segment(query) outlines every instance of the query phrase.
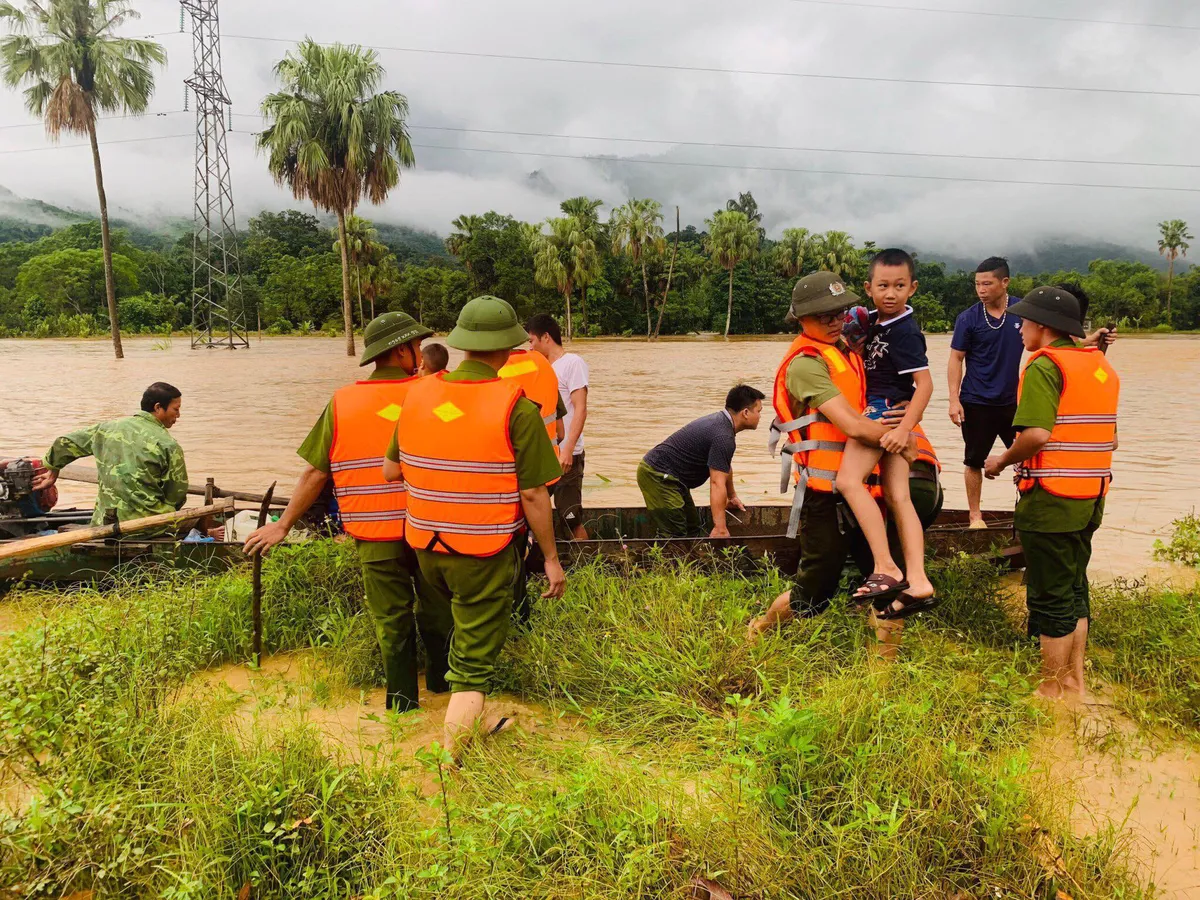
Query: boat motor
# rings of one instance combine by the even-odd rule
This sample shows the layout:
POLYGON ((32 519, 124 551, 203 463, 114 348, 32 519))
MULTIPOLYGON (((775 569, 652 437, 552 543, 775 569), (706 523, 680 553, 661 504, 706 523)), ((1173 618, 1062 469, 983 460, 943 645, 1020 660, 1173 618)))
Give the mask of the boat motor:
POLYGON ((33 489, 35 470, 32 461, 24 459, 0 461, 0 535, 17 537, 36 532, 36 528, 25 523, 25 519, 42 515, 44 511, 40 507, 33 489))

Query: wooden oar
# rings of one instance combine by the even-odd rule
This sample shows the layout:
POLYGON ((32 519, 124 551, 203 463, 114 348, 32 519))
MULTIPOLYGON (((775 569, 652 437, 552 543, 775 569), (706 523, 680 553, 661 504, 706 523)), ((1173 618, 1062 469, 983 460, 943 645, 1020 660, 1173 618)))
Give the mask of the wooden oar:
MULTIPOLYGON (((254 553, 252 567, 252 650, 255 668, 261 668, 262 640, 262 609, 261 598, 262 594, 261 575, 263 558, 262 552, 254 553)), ((262 528, 266 522, 276 482, 273 482, 263 497, 258 518, 258 527, 262 528)))
POLYGON ((0 560, 14 559, 93 540, 122 537, 155 528, 176 525, 213 515, 233 512, 235 505, 233 499, 224 499, 207 506, 182 509, 176 512, 130 520, 117 524, 91 527, 53 534, 0 543, 0 560))
MULTIPOLYGON (((61 470, 58 476, 60 480, 90 484, 97 484, 98 480, 96 470, 76 464, 71 464, 61 470)), ((249 503, 261 503, 264 495, 256 493, 222 489, 218 487, 213 487, 213 498, 227 498, 249 503)), ((208 489, 208 485, 189 484, 187 490, 189 495, 205 496, 208 489)), ((286 506, 290 498, 280 497, 274 502, 276 506, 286 506)), ((3 453, 0 457, 7 458, 3 453)))

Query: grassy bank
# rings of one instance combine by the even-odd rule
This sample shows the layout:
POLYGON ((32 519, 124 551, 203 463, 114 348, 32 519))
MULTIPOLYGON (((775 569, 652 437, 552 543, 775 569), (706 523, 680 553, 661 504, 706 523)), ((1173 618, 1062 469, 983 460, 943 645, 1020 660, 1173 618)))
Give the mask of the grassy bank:
MULTIPOLYGON (((1067 793, 1044 790, 1043 764, 1027 748, 1049 722, 1028 700, 1037 661, 1008 609, 1000 580, 985 565, 964 558, 938 570, 943 610, 909 630, 900 664, 882 668, 870 656, 860 619, 839 609, 745 648, 745 620, 781 587, 777 578, 662 567, 634 576, 593 567, 574 572, 564 601, 538 606, 531 631, 512 640, 502 660, 500 687, 573 724, 560 733, 508 734, 472 752, 460 773, 439 770, 436 755, 389 752, 386 740, 362 763, 304 719, 261 714, 238 719, 239 698, 203 688, 197 672, 248 656, 249 586, 246 574, 129 582, 113 590, 52 594, 19 591, 11 600, 25 624, 7 641, 0 665, 0 755, 7 766, 9 807, 0 824, 0 896, 59 897, 94 889, 96 897, 231 898, 248 882, 255 897, 603 898, 684 896, 693 877, 709 877, 741 897, 971 898, 1144 897, 1116 833, 1076 839, 1063 822, 1067 793)), ((312 703, 332 705, 381 679, 352 549, 320 543, 280 551, 266 566, 266 633, 271 652, 308 648, 321 676, 312 703)), ((1197 595, 1137 596, 1116 588, 1097 597, 1097 669, 1142 719, 1194 736, 1200 636, 1197 595)), ((412 716, 380 725, 403 734, 412 716)))

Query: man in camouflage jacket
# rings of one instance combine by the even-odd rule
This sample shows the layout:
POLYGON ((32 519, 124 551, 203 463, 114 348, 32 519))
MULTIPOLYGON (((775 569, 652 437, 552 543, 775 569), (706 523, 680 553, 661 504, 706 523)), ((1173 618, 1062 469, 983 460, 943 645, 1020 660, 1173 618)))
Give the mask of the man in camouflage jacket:
POLYGON ((64 435, 56 440, 44 457, 45 470, 34 480, 36 491, 55 483, 60 469, 75 460, 89 456, 95 456, 98 479, 97 497, 92 524, 101 525, 112 521, 112 513, 121 522, 175 511, 183 506, 187 496, 188 480, 182 447, 168 432, 180 416, 181 392, 168 384, 159 382, 152 385, 143 394, 140 412, 132 416, 101 423, 64 435))

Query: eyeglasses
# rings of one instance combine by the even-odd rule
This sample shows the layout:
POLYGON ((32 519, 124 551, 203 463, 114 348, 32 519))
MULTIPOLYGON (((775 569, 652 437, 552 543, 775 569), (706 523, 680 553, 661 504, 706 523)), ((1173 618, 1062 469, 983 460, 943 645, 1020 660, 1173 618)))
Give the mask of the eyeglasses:
POLYGON ((849 308, 847 307, 834 312, 816 315, 814 317, 821 326, 829 326, 836 322, 845 318, 849 308))

